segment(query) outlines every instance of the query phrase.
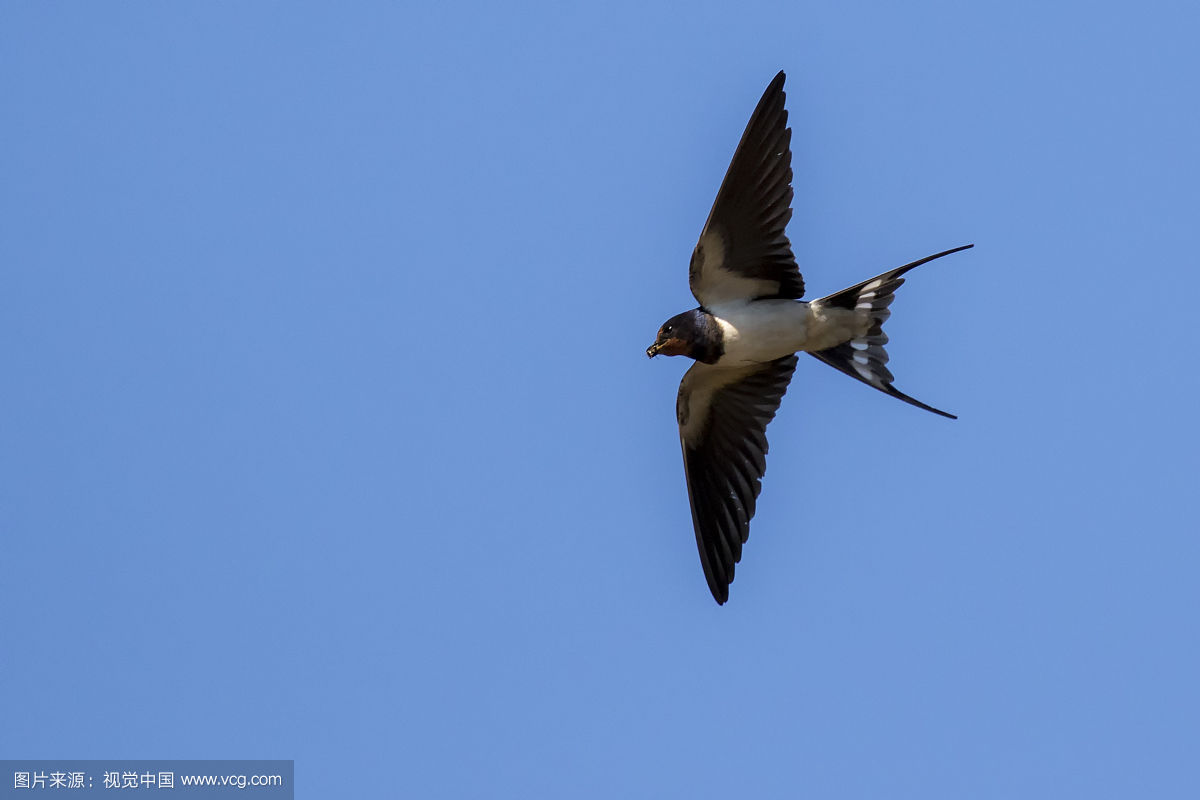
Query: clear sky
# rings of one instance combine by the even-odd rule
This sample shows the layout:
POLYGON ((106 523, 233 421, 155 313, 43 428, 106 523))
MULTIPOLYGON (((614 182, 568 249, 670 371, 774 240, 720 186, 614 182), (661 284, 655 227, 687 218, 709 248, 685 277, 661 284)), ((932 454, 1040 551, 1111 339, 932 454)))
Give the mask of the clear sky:
POLYGON ((1200 795, 1200 544, 1195 305, 1200 194, 1199 13, 1192 2, 677 3, 4 3, 0 20, 0 752, 6 758, 294 758, 298 797, 1168 798, 1200 795), (975 249, 919 268, 899 293, 887 328, 898 388, 961 417, 954 422, 911 408, 804 357, 775 423, 758 515, 726 607, 711 601, 695 550, 673 410, 684 360, 644 357, 661 321, 691 306, 686 263, 735 145, 759 95, 779 68, 788 72, 796 199, 789 235, 813 297, 937 251, 974 241, 975 249))

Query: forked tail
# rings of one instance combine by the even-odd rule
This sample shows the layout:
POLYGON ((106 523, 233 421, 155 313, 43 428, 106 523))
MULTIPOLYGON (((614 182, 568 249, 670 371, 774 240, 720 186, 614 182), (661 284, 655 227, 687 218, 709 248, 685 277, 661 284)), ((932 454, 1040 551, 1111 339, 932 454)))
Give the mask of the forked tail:
POLYGON ((889 308, 897 288, 904 283, 903 275, 910 270, 935 259, 973 247, 969 244, 929 256, 892 270, 814 302, 827 306, 869 312, 872 318, 872 324, 865 335, 828 349, 809 353, 829 365, 891 396, 918 407, 952 419, 956 416, 932 407, 901 392, 892 385, 894 378, 886 365, 889 359, 885 348, 888 338, 881 328, 890 315, 889 308))

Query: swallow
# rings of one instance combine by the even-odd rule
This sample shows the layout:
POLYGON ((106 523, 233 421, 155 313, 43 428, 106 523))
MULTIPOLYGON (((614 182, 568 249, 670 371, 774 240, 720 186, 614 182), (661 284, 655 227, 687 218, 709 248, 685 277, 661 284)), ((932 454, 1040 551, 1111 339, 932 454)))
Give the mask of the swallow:
POLYGON ((685 356, 695 360, 680 382, 676 408, 691 515, 702 567, 715 602, 725 604, 756 507, 768 451, 766 428, 776 414, 802 351, 881 392, 920 408, 953 420, 957 417, 906 395, 893 386, 883 327, 896 291, 907 272, 922 264, 973 247, 970 243, 914 261, 817 300, 803 301, 805 286, 785 231, 792 214, 791 132, 785 107, 785 73, 780 71, 767 88, 747 124, 690 260, 689 285, 700 306, 672 317, 661 326, 646 355, 685 356))

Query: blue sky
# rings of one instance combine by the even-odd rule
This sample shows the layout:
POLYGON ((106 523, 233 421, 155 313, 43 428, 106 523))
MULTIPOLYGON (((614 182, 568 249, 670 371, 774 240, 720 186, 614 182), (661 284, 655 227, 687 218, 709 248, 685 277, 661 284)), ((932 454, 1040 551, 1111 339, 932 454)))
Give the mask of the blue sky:
POLYGON ((588 797, 1102 798, 1196 796, 1200 703, 1197 369, 1191 345, 1200 172, 1194 3, 407 4, 18 2, 0 10, 0 360, 5 378, 0 397, 0 754, 9 758, 295 758, 298 797, 588 797), (694 304, 685 282, 688 257, 750 110, 777 69, 788 71, 796 198, 789 235, 813 297, 933 252, 973 241, 976 249, 920 268, 899 293, 888 328, 898 388, 961 417, 949 422, 886 397, 804 358, 776 420, 760 508, 727 607, 710 600, 695 550, 672 407, 684 362, 644 357, 660 322, 694 304))

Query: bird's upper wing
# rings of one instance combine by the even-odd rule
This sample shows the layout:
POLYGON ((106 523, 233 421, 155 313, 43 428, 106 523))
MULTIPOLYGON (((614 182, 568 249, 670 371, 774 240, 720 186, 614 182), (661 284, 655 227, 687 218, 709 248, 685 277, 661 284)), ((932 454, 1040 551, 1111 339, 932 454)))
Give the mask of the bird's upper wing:
POLYGON ((724 603, 755 511, 755 502, 760 491, 767 450, 766 427, 774 417, 794 371, 798 357, 790 355, 771 362, 745 367, 716 367, 697 362, 686 373, 680 385, 677 410, 689 498, 700 557, 711 592, 718 603, 724 603))
POLYGON ((791 216, 792 182, 790 137, 785 106, 784 75, 781 71, 767 88, 749 122, 731 162, 691 260, 689 275, 691 292, 704 307, 735 299, 780 298, 797 299, 803 296, 804 284, 784 229, 791 216))

